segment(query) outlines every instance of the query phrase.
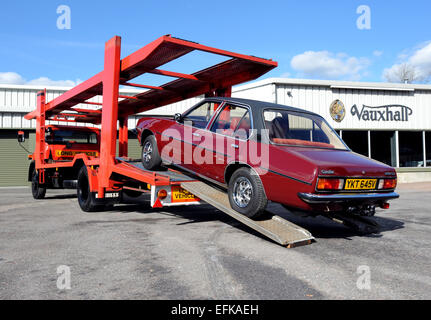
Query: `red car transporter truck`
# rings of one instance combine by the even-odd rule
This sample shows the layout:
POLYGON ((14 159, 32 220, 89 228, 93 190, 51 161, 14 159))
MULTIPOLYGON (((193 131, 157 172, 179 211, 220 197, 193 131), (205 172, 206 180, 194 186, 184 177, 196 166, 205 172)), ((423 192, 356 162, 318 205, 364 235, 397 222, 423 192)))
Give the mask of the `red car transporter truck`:
POLYGON ((128 137, 128 116, 200 95, 211 96, 230 96, 231 86, 247 81, 255 79, 278 65, 274 61, 217 49, 166 35, 161 37, 126 57, 120 59, 121 37, 115 36, 105 44, 105 53, 104 70, 51 101, 46 101, 46 92, 42 91, 38 93, 36 110, 26 115, 26 119, 36 119, 36 144, 29 170, 29 179, 32 183, 33 198, 39 199, 44 197, 46 189, 76 187, 80 208, 85 211, 101 210, 119 201, 123 192, 130 194, 146 192, 151 193, 151 206, 157 206, 198 203, 199 199, 180 187, 181 182, 193 180, 178 172, 171 170, 161 172, 151 171, 131 163, 127 157, 128 137), (186 74, 160 69, 159 67, 193 51, 200 51, 227 57, 226 61, 192 74, 186 74), (129 81, 146 73, 168 76, 178 79, 161 86, 153 86, 133 83, 129 81), (75 127, 47 125, 48 120, 101 125, 101 130, 88 127, 75 127), (123 96, 119 94, 119 85, 149 89, 134 96, 123 96), (99 95, 103 97, 103 103, 91 102, 87 100, 99 95), (85 104, 96 107, 92 109, 81 107, 85 104), (119 150, 117 155, 117 124, 119 150))

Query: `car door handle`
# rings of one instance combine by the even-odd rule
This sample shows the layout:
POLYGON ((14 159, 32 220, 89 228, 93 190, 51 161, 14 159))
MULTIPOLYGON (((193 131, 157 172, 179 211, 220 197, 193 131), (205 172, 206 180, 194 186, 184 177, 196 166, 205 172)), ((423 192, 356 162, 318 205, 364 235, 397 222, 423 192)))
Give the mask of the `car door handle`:
POLYGON ((240 147, 236 144, 231 144, 231 147, 238 149, 240 147))
POLYGON ((193 133, 193 136, 198 137, 200 137, 200 134, 198 133, 193 133))

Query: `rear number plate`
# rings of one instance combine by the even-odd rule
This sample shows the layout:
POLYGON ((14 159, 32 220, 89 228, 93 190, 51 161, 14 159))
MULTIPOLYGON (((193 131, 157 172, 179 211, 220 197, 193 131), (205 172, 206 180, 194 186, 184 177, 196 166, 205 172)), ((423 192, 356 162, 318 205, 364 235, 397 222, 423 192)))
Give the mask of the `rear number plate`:
POLYGON ((376 187, 377 179, 347 179, 345 183, 345 190, 366 190, 375 189, 376 187))

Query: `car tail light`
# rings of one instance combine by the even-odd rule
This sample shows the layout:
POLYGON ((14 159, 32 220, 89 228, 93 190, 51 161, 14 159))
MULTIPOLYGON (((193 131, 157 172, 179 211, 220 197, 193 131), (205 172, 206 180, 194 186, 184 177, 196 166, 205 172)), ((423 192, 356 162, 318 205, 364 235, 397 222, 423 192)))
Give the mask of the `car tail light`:
POLYGON ((396 179, 390 178, 392 179, 380 179, 378 189, 395 189, 395 188, 397 184, 397 179, 396 179))
POLYGON ((167 191, 163 189, 162 188, 159 192, 158 190, 158 197, 159 199, 163 199, 167 197, 167 191))
POLYGON ((319 178, 317 184, 317 189, 320 190, 341 190, 343 187, 344 183, 344 179, 324 178, 319 178))

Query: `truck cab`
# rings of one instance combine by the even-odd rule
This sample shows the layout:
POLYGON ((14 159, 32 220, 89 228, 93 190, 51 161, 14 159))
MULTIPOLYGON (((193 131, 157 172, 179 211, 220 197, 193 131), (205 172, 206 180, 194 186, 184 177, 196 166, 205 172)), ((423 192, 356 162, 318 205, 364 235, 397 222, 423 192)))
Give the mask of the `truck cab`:
POLYGON ((61 126, 57 125, 50 125, 46 127, 45 138, 45 143, 44 158, 48 161, 69 161, 73 159, 76 154, 84 153, 89 157, 98 157, 100 148, 100 130, 96 128, 86 127, 61 126))
MULTIPOLYGON (((92 127, 86 127, 58 125, 46 125, 44 134, 45 138, 41 142, 41 162, 45 165, 50 167, 45 169, 41 177, 36 169, 36 152, 28 158, 32 160, 29 167, 28 175, 28 179, 32 184, 32 191, 34 199, 42 199, 45 195, 46 189, 75 189, 77 184, 77 176, 79 167, 74 166, 60 165, 73 162, 78 154, 85 154, 89 160, 99 157, 100 149, 100 129, 92 127)), ((21 142, 24 140, 23 134, 18 133, 18 141, 21 142)))

